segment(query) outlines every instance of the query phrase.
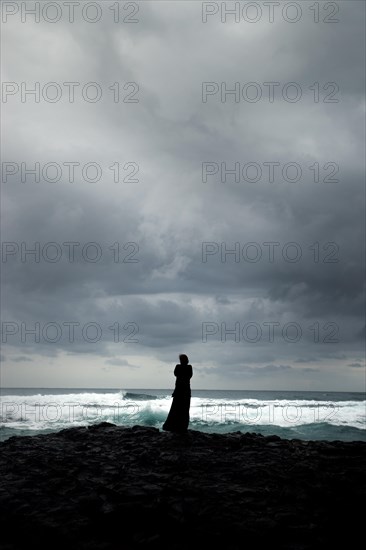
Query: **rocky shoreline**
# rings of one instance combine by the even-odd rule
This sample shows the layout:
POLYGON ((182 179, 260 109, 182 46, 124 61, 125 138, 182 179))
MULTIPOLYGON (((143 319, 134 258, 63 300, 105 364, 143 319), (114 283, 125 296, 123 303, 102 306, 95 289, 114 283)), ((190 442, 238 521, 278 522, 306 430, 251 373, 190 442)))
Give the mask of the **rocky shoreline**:
POLYGON ((42 549, 86 550, 126 550, 138 548, 154 548, 176 550, 217 547, 227 550, 254 548, 297 550, 340 548, 340 537, 346 537, 350 547, 364 532, 364 515, 363 506, 366 490, 366 442, 315 441, 283 440, 276 436, 265 437, 251 433, 209 434, 190 430, 184 435, 163 432, 153 428, 138 426, 127 428, 104 423, 88 427, 69 428, 53 434, 11 438, 0 444, 0 543, 2 550, 22 550, 30 546, 42 549))

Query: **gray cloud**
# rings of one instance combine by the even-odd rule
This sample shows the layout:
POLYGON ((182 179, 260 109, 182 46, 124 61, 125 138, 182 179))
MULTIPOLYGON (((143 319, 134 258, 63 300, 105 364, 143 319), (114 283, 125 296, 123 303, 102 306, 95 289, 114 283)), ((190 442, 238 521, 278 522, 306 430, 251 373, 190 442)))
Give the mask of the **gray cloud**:
MULTIPOLYGON (((83 180, 79 169, 73 183, 68 182, 65 169, 59 182, 21 182, 19 174, 2 184, 2 207, 8 214, 3 225, 3 241, 16 243, 20 252, 4 261, 2 320, 18 324, 18 334, 8 337, 9 357, 53 359, 63 367, 65 361, 79 361, 74 375, 88 377, 84 364, 117 366, 142 365, 139 370, 155 380, 155 387, 165 386, 164 364, 174 364, 179 353, 186 351, 203 376, 221 372, 218 384, 228 388, 232 374, 246 385, 249 377, 260 388, 264 377, 282 376, 282 387, 296 388, 307 374, 324 388, 359 388, 359 378, 346 379, 339 366, 362 360, 364 333, 364 273, 363 102, 363 9, 360 2, 343 2, 339 24, 315 24, 306 16, 298 23, 221 24, 219 17, 202 25, 200 3, 142 3, 139 24, 118 26, 105 19, 91 28, 81 22, 31 25, 15 20, 3 26, 4 72, 6 81, 101 82, 104 100, 94 104, 83 101, 51 103, 21 102, 13 97, 5 104, 3 161, 34 163, 99 162, 104 177, 94 184, 83 180), (305 96, 297 104, 283 101, 221 102, 218 95, 202 104, 201 82, 226 82, 228 86, 253 81, 298 82, 305 96), (264 169, 260 182, 221 182, 219 176, 202 183, 202 162, 241 164, 256 162, 264 169), (300 182, 286 182, 280 174, 272 184, 265 180, 265 162, 298 163, 304 173, 300 182), (30 254, 23 263, 20 253, 22 241, 30 248, 55 241, 63 252, 59 261, 33 261, 30 254), (114 103, 108 87, 117 81, 139 83, 139 104, 114 103), (139 164, 138 183, 114 183, 110 166, 117 161, 122 165, 131 161, 139 164), (84 244, 96 242, 102 253, 98 262, 86 261, 82 254, 84 244), (339 103, 324 103, 324 83, 337 82, 339 103), (82 332, 88 323, 99 323, 102 337, 92 343, 82 332), (262 333, 257 343, 243 338, 247 323, 256 323, 262 333), (337 183, 324 183, 327 162, 340 166, 337 183), (283 331, 289 323, 299 325, 302 337, 292 343, 283 331), (262 254, 256 263, 245 257, 246 243, 255 243, 262 254), (286 260, 287 243, 295 243, 302 254, 296 262, 286 260), (49 323, 56 323, 63 329, 60 338, 52 343, 53 331, 42 333, 49 323), (203 342, 202 323, 213 322, 218 331, 203 342), (40 342, 30 334, 22 339, 22 322, 28 330, 40 323, 40 342), (219 250, 202 261, 202 245, 211 242, 219 250), (319 81, 322 100, 315 104, 309 86, 319 81), (77 242, 75 261, 69 261, 67 242, 77 242), (72 340, 64 323, 78 322, 72 340), (274 261, 269 260, 268 242, 276 243, 274 261), (270 342, 267 323, 276 323, 274 337, 270 342), (319 162, 320 182, 313 180, 314 164, 319 162), (239 322, 239 342, 229 333, 239 322), (239 258, 224 252, 234 249, 239 242, 239 258), (116 243, 120 243, 120 263, 115 263, 116 243), (136 263, 123 261, 133 251, 136 263), (289 367, 312 362, 312 368, 289 367), (119 323, 119 342, 113 328, 119 323)), ((5 380, 22 387, 22 371, 5 369, 5 380)), ((143 379, 130 378, 132 387, 137 381, 143 388, 143 379)), ((73 374, 67 371, 67 385, 72 385, 73 374)), ((95 387, 105 382, 95 374, 95 387)))
POLYGON ((34 360, 28 356, 17 356, 12 358, 12 361, 16 363, 28 362, 32 362, 34 360))
POLYGON ((347 366, 353 368, 362 368, 365 366, 360 363, 350 363, 352 364, 348 364, 347 366))
POLYGON ((112 358, 105 361, 106 364, 116 366, 126 366, 132 368, 137 368, 135 365, 131 365, 127 360, 118 358, 112 358))

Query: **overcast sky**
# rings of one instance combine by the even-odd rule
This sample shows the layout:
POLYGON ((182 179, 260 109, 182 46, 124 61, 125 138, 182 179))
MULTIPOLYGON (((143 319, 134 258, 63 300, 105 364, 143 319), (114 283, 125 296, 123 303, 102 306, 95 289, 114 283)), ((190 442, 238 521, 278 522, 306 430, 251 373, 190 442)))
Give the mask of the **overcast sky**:
POLYGON ((365 4, 359 1, 285 3, 273 6, 272 17, 264 3, 241 3, 238 15, 220 13, 221 3, 192 1, 121 3, 117 14, 114 1, 75 5, 74 22, 64 2, 54 3, 41 13, 39 23, 21 10, 21 2, 4 2, 2 17, 2 321, 1 386, 27 387, 169 388, 174 384, 173 369, 180 353, 187 353, 194 370, 192 389, 276 389, 364 391, 364 308, 364 91, 365 4), (27 170, 37 168, 39 162, 40 181, 27 170), (39 96, 26 92, 39 86, 39 96))

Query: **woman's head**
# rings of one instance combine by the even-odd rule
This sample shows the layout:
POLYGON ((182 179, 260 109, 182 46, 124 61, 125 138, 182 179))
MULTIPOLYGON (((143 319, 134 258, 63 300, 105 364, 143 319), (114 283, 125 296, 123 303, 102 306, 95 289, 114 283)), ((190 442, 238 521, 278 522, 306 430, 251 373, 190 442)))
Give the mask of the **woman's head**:
POLYGON ((188 356, 184 354, 181 354, 179 355, 180 363, 183 364, 187 365, 189 361, 188 356))

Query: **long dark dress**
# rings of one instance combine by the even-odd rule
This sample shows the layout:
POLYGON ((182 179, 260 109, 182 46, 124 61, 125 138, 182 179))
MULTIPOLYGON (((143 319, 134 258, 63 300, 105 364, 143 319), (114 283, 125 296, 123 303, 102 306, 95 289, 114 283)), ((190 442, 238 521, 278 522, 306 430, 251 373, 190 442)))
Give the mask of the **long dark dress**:
POLYGON ((176 377, 175 389, 173 393, 173 401, 167 418, 163 426, 163 430, 175 432, 186 432, 189 424, 189 413, 191 396, 190 379, 193 376, 192 365, 185 365, 179 364, 175 366, 174 374, 176 377))

